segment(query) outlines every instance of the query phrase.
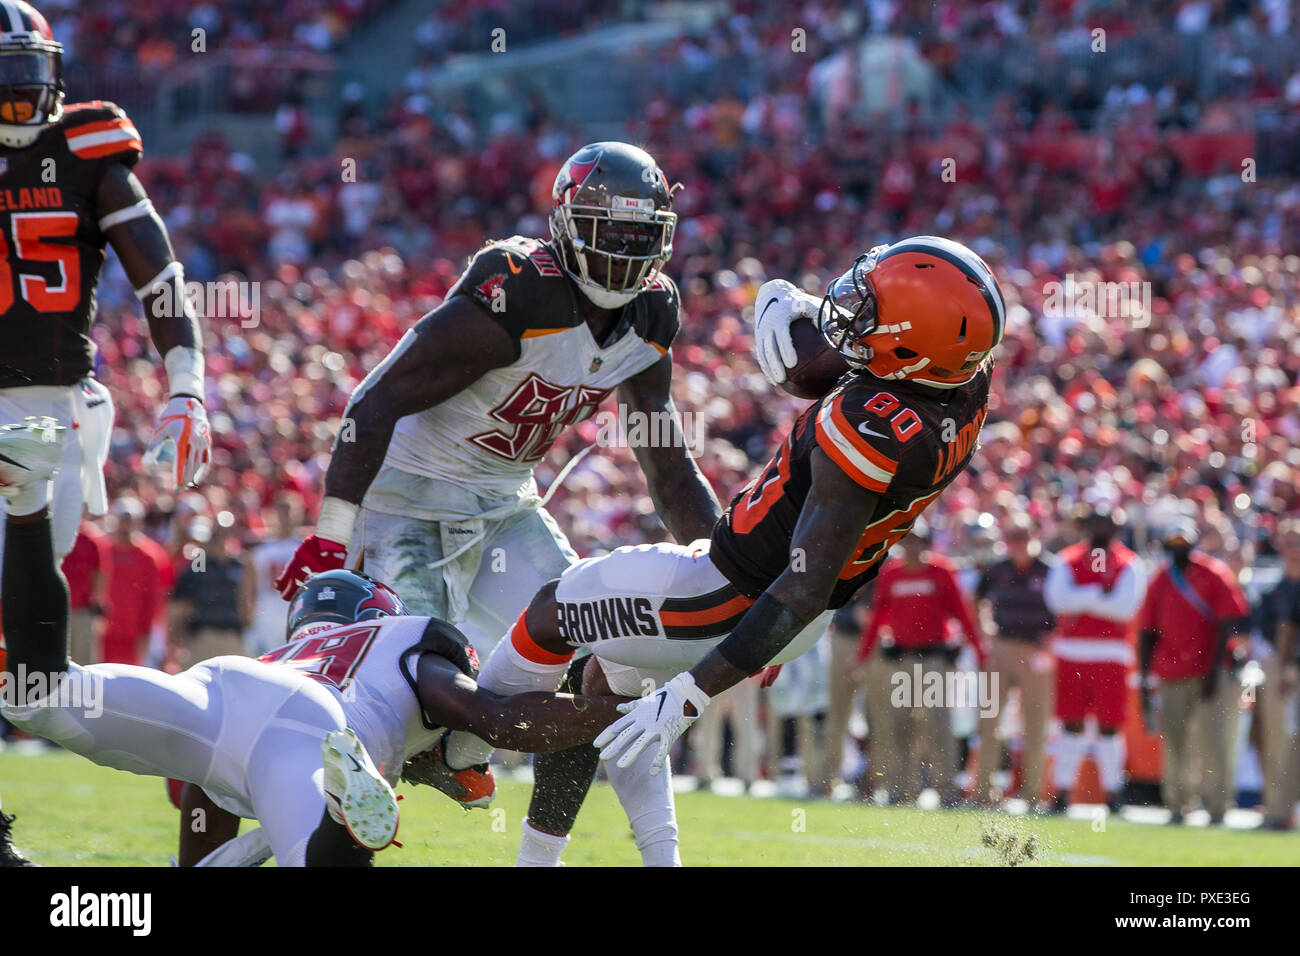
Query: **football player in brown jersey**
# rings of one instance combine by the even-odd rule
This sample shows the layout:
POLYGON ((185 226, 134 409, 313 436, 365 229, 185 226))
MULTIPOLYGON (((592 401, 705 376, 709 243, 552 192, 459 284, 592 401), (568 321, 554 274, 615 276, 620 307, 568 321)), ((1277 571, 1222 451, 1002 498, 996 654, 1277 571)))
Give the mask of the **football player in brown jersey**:
POLYGON ((0 409, 8 422, 47 415, 77 425, 54 489, 55 552, 62 555, 72 547, 84 500, 96 514, 105 509, 101 467, 113 418, 108 392, 93 378, 94 345, 89 335, 96 309, 96 288, 107 245, 111 244, 144 307, 150 330, 168 374, 170 396, 148 450, 146 459, 169 461, 172 481, 177 490, 199 480, 207 464, 211 439, 203 404, 203 341, 164 225, 132 170, 143 152, 140 136, 123 109, 104 101, 64 104, 62 50, 41 13, 23 0, 0 1, 0 409))
MULTIPOLYGON (((583 691, 635 696, 659 688, 635 703, 596 740, 611 767, 639 769, 640 790, 619 797, 672 850, 657 862, 676 863, 676 821, 666 774, 659 774, 671 745, 717 694, 768 665, 791 660, 817 642, 832 611, 875 575, 889 548, 907 533, 921 513, 971 460, 987 409, 992 350, 1002 338, 1006 309, 994 273, 971 249, 945 238, 917 237, 872 249, 829 285, 816 319, 827 342, 848 360, 850 369, 830 391, 801 415, 770 463, 734 498, 707 541, 626 548, 578 563, 540 591, 506 640, 531 666, 508 676, 520 688, 545 667, 562 670, 579 647, 588 646, 594 659, 581 675, 583 691)), ((538 772, 521 863, 556 864, 592 776, 547 777, 544 764, 538 772)), ((496 652, 484 667, 489 679, 512 659, 496 652)), ((787 326, 801 307, 783 295, 787 326)), ((777 348, 771 354, 792 358, 794 349, 777 348)))
MULTIPOLYGON (((132 170, 143 150, 139 134, 123 109, 105 101, 65 104, 61 48, 44 17, 24 0, 0 0, 0 418, 9 421, 48 417, 75 425, 51 488, 41 481, 22 488, 0 488, 0 516, 14 494, 50 500, 55 555, 60 559, 73 548, 84 504, 94 514, 104 514, 107 503, 102 471, 114 419, 110 394, 93 376, 94 345, 89 334, 96 310, 96 289, 107 245, 111 244, 144 307, 152 338, 167 371, 170 396, 146 452, 145 463, 166 462, 172 484, 178 489, 200 481, 211 454, 209 427, 203 404, 204 363, 199 325, 184 292, 184 278, 164 225, 132 170)), ((0 558, 2 562, 4 521, 0 518, 0 558)), ((4 666, 3 641, 0 637, 0 669, 4 666)))

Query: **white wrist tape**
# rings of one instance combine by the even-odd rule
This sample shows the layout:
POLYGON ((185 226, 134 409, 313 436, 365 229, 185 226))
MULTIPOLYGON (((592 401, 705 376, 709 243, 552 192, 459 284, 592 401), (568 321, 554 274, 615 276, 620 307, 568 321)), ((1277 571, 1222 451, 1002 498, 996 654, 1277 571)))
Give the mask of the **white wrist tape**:
POLYGON ((204 395, 205 361, 203 353, 195 348, 175 345, 164 357, 164 365, 168 376, 170 396, 189 395, 203 401, 204 395))
POLYGON ((316 536, 345 545, 349 545, 359 511, 359 505, 331 496, 327 496, 323 499, 316 527, 316 536))

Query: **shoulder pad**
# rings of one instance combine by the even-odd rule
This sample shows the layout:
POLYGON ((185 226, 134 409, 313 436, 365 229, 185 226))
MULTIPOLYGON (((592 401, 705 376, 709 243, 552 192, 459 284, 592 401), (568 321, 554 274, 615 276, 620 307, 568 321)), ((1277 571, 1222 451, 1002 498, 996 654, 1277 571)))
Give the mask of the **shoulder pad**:
POLYGON ((488 243, 475 254, 448 296, 464 295, 472 299, 510 334, 517 344, 528 330, 566 328, 574 324, 570 295, 564 283, 550 280, 564 278, 547 245, 534 240, 515 237, 509 240, 488 243))
POLYGON ((559 264, 549 246, 544 242, 538 239, 516 235, 505 240, 489 244, 481 253, 489 249, 500 249, 517 257, 527 260, 539 275, 550 277, 558 277, 563 274, 559 264))
POLYGON ((645 287, 636 300, 640 303, 638 310, 637 333, 646 341, 655 345, 665 352, 669 349, 680 327, 680 299, 679 292, 673 280, 661 272, 653 272, 645 281, 645 287))
POLYGON ((107 101, 91 101, 66 107, 60 124, 70 151, 79 158, 91 160, 113 157, 134 166, 143 151, 140 135, 125 111, 115 104, 107 101))
MULTIPOLYGON (((868 392, 855 386, 833 390, 817 407, 815 426, 816 442, 839 467, 859 484, 871 491, 882 493, 887 490, 898 470, 903 444, 909 436, 905 430, 901 438, 879 414, 869 415, 867 406, 877 399, 868 392)), ((880 408, 890 411, 882 401, 880 408)))

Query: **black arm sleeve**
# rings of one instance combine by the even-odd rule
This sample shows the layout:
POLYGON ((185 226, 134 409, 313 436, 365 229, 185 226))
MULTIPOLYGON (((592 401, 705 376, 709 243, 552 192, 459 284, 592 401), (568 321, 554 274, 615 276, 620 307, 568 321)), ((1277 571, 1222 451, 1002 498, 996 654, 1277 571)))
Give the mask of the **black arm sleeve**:
POLYGON ((755 602, 730 635, 717 645, 716 650, 732 667, 747 674, 753 674, 768 664, 808 623, 778 599, 764 593, 755 602))

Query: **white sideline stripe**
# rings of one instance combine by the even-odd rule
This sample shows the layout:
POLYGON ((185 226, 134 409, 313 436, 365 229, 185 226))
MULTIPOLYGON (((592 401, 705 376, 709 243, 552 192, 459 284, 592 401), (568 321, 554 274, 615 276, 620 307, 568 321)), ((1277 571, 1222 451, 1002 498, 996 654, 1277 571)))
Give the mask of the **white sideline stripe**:
MULTIPOLYGON (((866 849, 893 850, 932 854, 956 851, 960 856, 974 859, 991 857, 994 852, 984 848, 968 847, 959 849, 952 846, 920 841, 895 841, 886 839, 812 836, 807 834, 739 832, 729 835, 736 839, 757 842, 769 842, 778 841, 788 843, 851 847, 866 849)), ((1048 863, 1057 862, 1080 866, 1120 865, 1120 861, 1112 857, 1080 854, 1056 854, 1048 851, 1041 860, 1048 863)))

